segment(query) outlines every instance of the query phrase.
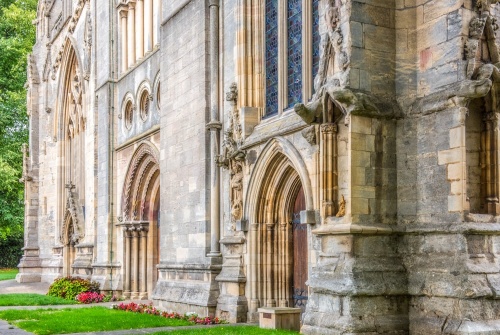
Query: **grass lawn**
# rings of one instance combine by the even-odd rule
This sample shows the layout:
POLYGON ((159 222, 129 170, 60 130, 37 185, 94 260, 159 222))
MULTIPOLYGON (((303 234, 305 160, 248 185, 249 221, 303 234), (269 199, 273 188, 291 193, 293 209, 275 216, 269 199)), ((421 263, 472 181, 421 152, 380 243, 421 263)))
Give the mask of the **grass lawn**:
POLYGON ((202 334, 207 335, 211 335, 215 334, 220 335, 273 335, 293 335, 300 334, 297 332, 282 330, 276 330, 262 329, 258 327, 254 326, 243 326, 233 327, 221 326, 213 328, 208 327, 203 329, 197 329, 179 330, 167 332, 159 332, 151 334, 153 335, 200 335, 202 334))
POLYGON ((16 326, 27 331, 42 335, 72 333, 101 331, 131 329, 135 329, 153 327, 176 326, 191 325, 188 321, 175 319, 168 319, 154 315, 133 313, 102 307, 90 307, 92 308, 65 309, 59 310, 49 309, 27 310, 12 310, 0 311, 0 319, 3 319, 16 326))
POLYGON ((18 269, 14 268, 15 269, 11 269, 7 268, 9 269, 0 269, 0 281, 2 280, 6 280, 15 279, 16 276, 18 272, 18 269))
POLYGON ((76 304, 76 301, 68 300, 57 297, 50 296, 37 294, 30 294, 26 293, 24 294, 0 294, 0 306, 32 306, 55 305, 59 305, 76 304))

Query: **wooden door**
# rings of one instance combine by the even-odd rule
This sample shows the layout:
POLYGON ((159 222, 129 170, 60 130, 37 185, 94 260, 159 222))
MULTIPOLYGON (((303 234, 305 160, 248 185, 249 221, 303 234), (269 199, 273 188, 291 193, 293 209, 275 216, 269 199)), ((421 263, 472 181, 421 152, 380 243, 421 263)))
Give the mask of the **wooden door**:
POLYGON ((305 198, 302 186, 294 203, 293 216, 293 286, 293 301, 294 307, 300 307, 304 313, 308 298, 308 289, 306 283, 308 276, 308 254, 307 231, 307 224, 300 224, 300 211, 305 210, 305 198))

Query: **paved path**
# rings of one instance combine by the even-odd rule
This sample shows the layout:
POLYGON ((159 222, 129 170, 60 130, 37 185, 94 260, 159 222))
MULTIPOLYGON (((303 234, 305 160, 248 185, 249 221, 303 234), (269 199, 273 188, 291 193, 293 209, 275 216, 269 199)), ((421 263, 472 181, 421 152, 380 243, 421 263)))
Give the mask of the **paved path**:
POLYGON ((0 281, 0 294, 17 293, 28 293, 47 294, 50 284, 48 283, 37 282, 33 283, 18 283, 14 279, 8 280, 0 281))

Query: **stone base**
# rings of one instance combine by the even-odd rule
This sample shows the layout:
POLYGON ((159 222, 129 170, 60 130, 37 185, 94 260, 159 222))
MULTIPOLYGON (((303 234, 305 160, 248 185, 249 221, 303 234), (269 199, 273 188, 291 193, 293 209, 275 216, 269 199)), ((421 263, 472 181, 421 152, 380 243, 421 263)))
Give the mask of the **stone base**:
POLYGON ((216 316, 227 321, 231 323, 241 323, 247 321, 247 312, 248 310, 246 297, 242 296, 237 297, 228 295, 221 295, 218 299, 217 309, 216 316))
POLYGON ((117 264, 98 264, 94 263, 96 264, 92 264, 92 275, 90 279, 93 281, 99 282, 101 291, 113 292, 122 291, 122 277, 120 273, 121 266, 117 264))
POLYGON ((215 316, 217 301, 219 294, 219 286, 215 279, 221 268, 220 264, 162 264, 158 267, 160 271, 160 276, 156 286, 151 297, 155 304, 168 311, 174 311, 182 314, 193 312, 201 316, 215 316))
POLYGON ((271 307, 266 307, 258 309, 259 315, 259 325, 261 328, 272 329, 282 329, 300 331, 300 318, 301 308, 271 307))

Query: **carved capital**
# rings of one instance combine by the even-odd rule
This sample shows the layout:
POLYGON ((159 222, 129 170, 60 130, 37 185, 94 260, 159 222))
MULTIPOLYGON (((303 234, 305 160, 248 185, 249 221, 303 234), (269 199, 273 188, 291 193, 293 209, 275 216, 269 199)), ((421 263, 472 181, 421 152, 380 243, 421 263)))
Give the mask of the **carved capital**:
POLYGON ((327 133, 325 134, 332 133, 336 133, 338 130, 338 128, 336 124, 332 123, 325 123, 320 126, 322 134, 323 133, 327 133))

